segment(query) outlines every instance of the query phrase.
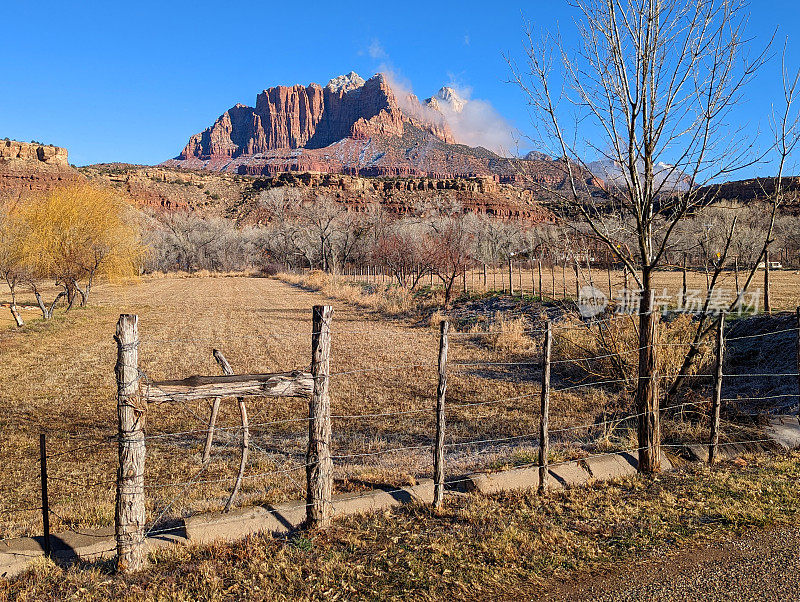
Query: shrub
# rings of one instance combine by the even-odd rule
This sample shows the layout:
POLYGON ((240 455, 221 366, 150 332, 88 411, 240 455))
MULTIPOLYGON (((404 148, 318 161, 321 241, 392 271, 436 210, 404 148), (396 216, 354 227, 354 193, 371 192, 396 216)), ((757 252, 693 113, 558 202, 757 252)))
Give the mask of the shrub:
POLYGON ((271 277, 275 276, 283 271, 283 267, 280 263, 272 261, 268 261, 262 266, 259 271, 259 275, 263 277, 271 277))

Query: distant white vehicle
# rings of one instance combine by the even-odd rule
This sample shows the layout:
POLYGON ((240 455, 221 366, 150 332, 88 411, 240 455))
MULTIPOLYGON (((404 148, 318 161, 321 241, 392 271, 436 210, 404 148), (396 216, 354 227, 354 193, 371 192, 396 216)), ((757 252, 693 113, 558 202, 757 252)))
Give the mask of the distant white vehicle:
MULTIPOLYGON (((770 270, 781 269, 783 268, 782 263, 778 261, 770 261, 769 264, 769 268, 770 270)), ((764 269, 765 267, 763 260, 762 262, 761 262, 757 265, 757 269, 764 269)))

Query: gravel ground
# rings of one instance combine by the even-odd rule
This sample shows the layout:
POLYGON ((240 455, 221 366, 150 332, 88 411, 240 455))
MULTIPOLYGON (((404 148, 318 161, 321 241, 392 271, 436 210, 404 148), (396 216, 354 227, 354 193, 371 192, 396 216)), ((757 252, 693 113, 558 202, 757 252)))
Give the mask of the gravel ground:
POLYGON ((709 600, 737 601, 742 600, 798 600, 800 596, 800 528, 792 527, 772 531, 753 533, 739 539, 708 547, 683 550, 668 557, 625 567, 611 574, 588 577, 564 586, 545 598, 555 600, 635 601, 644 600, 672 601, 709 600))

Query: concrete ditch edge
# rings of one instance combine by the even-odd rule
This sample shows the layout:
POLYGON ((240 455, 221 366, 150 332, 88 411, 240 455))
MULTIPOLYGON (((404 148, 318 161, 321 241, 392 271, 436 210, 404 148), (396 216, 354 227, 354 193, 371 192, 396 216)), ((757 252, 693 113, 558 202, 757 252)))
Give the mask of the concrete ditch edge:
MULTIPOLYGON (((305 503, 299 500, 270 507, 253 507, 238 509, 228 513, 205 513, 189 517, 172 532, 146 538, 148 547, 154 549, 176 544, 206 544, 219 541, 232 542, 261 531, 278 535, 285 534, 300 527, 305 517, 305 503)), ((604 480, 636 474, 639 454, 622 452, 553 465, 549 470, 549 488, 578 487, 593 480, 604 480)), ((415 501, 430 502, 433 497, 433 480, 425 479, 415 485, 393 490, 378 490, 365 494, 349 494, 333 496, 334 517, 348 516, 386 509, 415 501)), ((116 549, 113 527, 50 535, 54 559, 63 562, 85 561, 114 557, 116 549)), ((764 430, 769 440, 747 444, 720 444, 720 458, 730 460, 746 453, 795 449, 800 447, 800 422, 797 416, 774 416, 764 430)), ((526 467, 491 473, 478 473, 464 478, 464 490, 486 494, 539 488, 539 467, 526 467)), ((12 577, 27 570, 32 563, 44 556, 42 537, 25 537, 0 543, 0 578, 12 577)), ((707 461, 709 448, 705 445, 693 444, 683 446, 684 453, 695 461, 707 461)), ((664 468, 670 470, 674 463, 664 454, 664 468)))

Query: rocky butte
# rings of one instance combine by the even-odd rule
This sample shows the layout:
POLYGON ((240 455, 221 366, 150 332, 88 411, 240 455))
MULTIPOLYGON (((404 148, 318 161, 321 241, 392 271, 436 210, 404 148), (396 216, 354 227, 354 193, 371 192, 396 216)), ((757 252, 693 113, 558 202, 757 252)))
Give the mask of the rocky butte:
POLYGON ((5 197, 18 197, 32 191, 46 190, 59 183, 77 178, 79 174, 69 165, 67 149, 38 143, 29 143, 6 139, 0 141, 0 194, 5 197))
MULTIPOLYGON (((398 176, 440 179, 467 178, 491 178, 498 182, 530 187, 539 184, 560 188, 565 182, 565 173, 560 163, 543 156, 522 159, 503 157, 485 148, 459 144, 447 122, 445 113, 459 113, 469 101, 460 98, 452 88, 443 87, 436 96, 421 101, 411 93, 398 96, 383 73, 366 80, 352 72, 330 80, 324 88, 318 84, 272 87, 258 94, 254 107, 237 104, 221 115, 211 127, 191 137, 179 156, 165 162, 163 166, 228 172, 243 175, 268 176, 286 172, 310 172, 372 177, 398 176)), ((586 181, 588 188, 598 188, 603 184, 587 175, 586 181)))

